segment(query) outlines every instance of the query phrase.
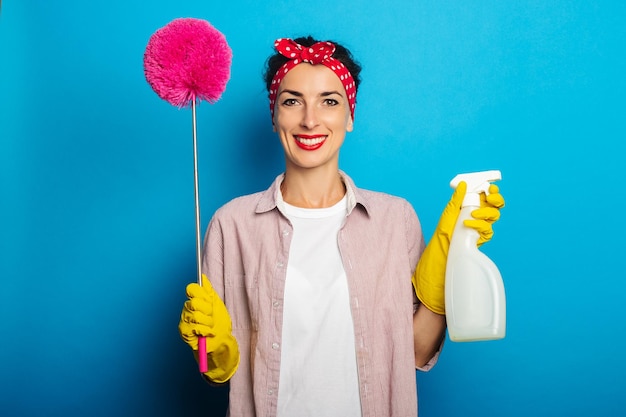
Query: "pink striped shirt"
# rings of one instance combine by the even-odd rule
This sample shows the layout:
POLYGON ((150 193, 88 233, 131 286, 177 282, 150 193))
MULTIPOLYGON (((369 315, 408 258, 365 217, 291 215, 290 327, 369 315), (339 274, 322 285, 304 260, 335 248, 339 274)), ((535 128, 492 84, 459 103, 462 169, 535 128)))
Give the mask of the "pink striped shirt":
MULTIPOLYGON (((411 283, 411 277, 424 246, 420 224, 413 208, 406 200, 386 194, 356 188, 351 179, 341 172, 347 190, 348 216, 337 238, 347 278, 350 296, 350 305, 354 326, 359 387, 363 416, 385 416, 408 417, 417 415, 417 396, 414 365, 413 314, 418 304, 411 283)), ((280 368, 283 303, 287 264, 292 233, 291 225, 277 205, 277 194, 284 175, 279 175, 268 190, 234 199, 218 210, 209 224, 204 246, 203 269, 224 301, 232 319, 234 335, 238 341, 241 358, 239 368, 230 382, 229 416, 276 416, 280 368)), ((437 362, 438 352, 421 371, 427 371, 437 362)), ((333 369, 327 369, 328 378, 333 378, 333 369)))

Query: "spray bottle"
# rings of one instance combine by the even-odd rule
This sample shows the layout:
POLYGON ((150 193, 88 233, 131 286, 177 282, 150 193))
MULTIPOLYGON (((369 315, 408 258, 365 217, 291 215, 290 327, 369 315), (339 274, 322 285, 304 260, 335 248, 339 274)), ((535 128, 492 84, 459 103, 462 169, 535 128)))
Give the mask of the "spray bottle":
POLYGON ((458 174, 449 184, 455 189, 461 181, 467 182, 467 191, 451 240, 446 267, 445 286, 445 296, 446 314, 449 337, 453 341, 472 341, 501 339, 505 337, 506 319, 506 308, 504 288, 501 275, 497 267, 488 257, 478 250, 477 243, 479 236, 477 231, 464 225, 464 220, 472 219, 471 212, 480 207, 480 192, 488 193, 490 182, 502 179, 500 170, 458 174))

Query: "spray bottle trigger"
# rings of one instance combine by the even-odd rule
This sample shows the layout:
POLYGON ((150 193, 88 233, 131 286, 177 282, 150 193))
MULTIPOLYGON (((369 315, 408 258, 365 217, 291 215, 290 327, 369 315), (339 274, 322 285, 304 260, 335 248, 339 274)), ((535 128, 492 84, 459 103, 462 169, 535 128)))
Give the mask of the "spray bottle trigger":
POLYGON ((489 189, 491 184, 490 182, 486 182, 482 184, 481 185, 478 190, 479 194, 480 192, 484 192, 486 196, 490 194, 489 189))
POLYGON ((453 178, 450 184, 452 188, 456 188, 461 181, 465 181, 467 184, 467 190, 465 198, 463 202, 463 207, 472 206, 480 206, 480 193, 483 192, 487 195, 489 195, 489 189, 491 182, 496 181, 501 179, 501 173, 497 170, 490 170, 492 171, 487 171, 459 174, 453 178))

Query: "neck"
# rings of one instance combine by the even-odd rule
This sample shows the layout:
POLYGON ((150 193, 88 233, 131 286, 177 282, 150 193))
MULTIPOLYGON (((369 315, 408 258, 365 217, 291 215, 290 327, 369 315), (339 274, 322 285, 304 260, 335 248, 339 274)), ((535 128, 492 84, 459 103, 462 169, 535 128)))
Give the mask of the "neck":
POLYGON ((338 169, 330 170, 313 169, 307 170, 297 170, 293 169, 286 171, 285 177, 281 185, 281 189, 283 200, 287 203, 294 206, 304 208, 324 208, 333 206, 337 203, 344 197, 346 190, 339 173, 338 169))

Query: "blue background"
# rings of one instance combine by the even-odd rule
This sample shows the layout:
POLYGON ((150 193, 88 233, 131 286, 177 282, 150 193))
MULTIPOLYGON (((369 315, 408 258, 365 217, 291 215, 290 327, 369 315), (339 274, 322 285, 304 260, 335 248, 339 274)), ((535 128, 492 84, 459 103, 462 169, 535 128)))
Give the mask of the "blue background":
POLYGON ((143 53, 151 33, 177 17, 205 18, 226 35, 234 55, 229 87, 216 105, 200 104, 198 112, 202 220, 204 227, 215 209, 235 196, 264 189, 283 168, 282 153, 271 129, 261 70, 276 37, 306 35, 339 40, 351 49, 364 67, 355 124, 342 152, 342 166, 360 186, 404 196, 416 207, 428 239, 450 194, 448 182, 458 172, 499 168, 504 175, 500 185, 507 202, 493 241, 483 247, 505 277, 508 314, 507 336, 503 341, 447 344, 438 366, 428 374, 418 374, 420 416, 613 416, 625 410, 624 235, 623 143, 625 139, 626 3, 617 1, 352 1, 165 1, 111 0, 106 2, 24 0, 3 2, 0 23, 0 165, 1 178, 0 416, 222 415, 225 390, 208 387, 198 376, 192 355, 176 331, 185 285, 195 279, 194 206, 190 110, 178 110, 158 98, 143 76, 143 53))

